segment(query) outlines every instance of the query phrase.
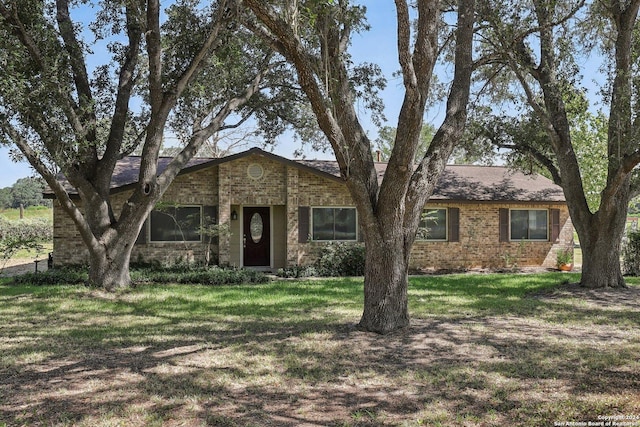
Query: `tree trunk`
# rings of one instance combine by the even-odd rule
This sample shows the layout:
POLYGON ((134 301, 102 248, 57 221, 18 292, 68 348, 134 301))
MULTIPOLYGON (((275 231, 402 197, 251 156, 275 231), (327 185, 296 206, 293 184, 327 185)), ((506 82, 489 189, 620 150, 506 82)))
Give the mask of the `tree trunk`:
POLYGON ((619 206, 615 209, 607 212, 601 209, 592 220, 587 227, 580 227, 580 223, 576 225, 581 244, 583 260, 582 267, 581 286, 594 289, 627 287, 622 274, 620 260, 621 243, 626 221, 626 208, 628 198, 622 197, 618 201, 619 206))
POLYGON ((364 330, 384 334, 409 326, 408 299, 407 295, 408 287, 408 259, 403 248, 403 234, 399 232, 391 239, 366 238, 366 255, 364 285, 364 311, 358 327, 364 330))
MULTIPOLYGON (((581 281, 581 286, 592 289, 613 288, 627 287, 621 271, 619 239, 611 238, 606 238, 598 240, 589 247, 582 246, 583 256, 583 263, 581 281)), ((594 230, 595 235, 598 230, 594 230)))
POLYGON ((133 244, 127 244, 122 242, 122 240, 131 240, 128 238, 118 237, 110 249, 104 250, 98 250, 89 248, 90 257, 89 274, 88 284, 102 288, 108 291, 112 291, 129 287, 131 283, 130 270, 129 272, 130 260, 133 244))

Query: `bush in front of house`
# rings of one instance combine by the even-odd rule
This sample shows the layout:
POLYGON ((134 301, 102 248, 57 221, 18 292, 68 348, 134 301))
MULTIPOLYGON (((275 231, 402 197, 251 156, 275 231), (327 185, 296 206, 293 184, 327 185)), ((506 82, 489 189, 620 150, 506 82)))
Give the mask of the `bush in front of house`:
POLYGON ((285 278, 296 278, 315 277, 319 276, 318 272, 314 266, 305 266, 297 265, 289 267, 282 268, 277 271, 277 276, 285 278))
MULTIPOLYGON (((263 272, 233 268, 209 267, 173 268, 146 267, 132 268, 130 272, 133 284, 169 284, 173 283, 186 284, 196 284, 217 286, 222 285, 253 284, 266 283, 269 279, 263 272)), ((30 273, 14 277, 14 283, 18 284, 42 286, 47 285, 61 285, 66 284, 73 285, 86 283, 88 279, 87 267, 66 267, 57 268, 38 273, 30 273)))
POLYGON ((251 284, 255 284, 266 283, 269 279, 264 273, 254 270, 232 268, 210 267, 194 267, 190 268, 168 268, 164 269, 150 268, 145 268, 132 270, 131 274, 133 282, 137 284, 147 283, 166 284, 172 283, 189 284, 216 285, 251 284))
POLYGON ((640 230, 635 232, 629 232, 626 237, 622 251, 622 267, 624 275, 640 276, 640 230))
POLYGON ((63 267, 47 270, 43 272, 22 274, 14 277, 13 280, 14 284, 27 285, 43 286, 50 285, 74 285, 83 284, 88 281, 88 274, 86 268, 75 266, 71 267, 63 267))
POLYGON ((365 265, 365 248, 363 244, 357 243, 358 244, 343 242, 331 242, 322 246, 320 255, 314 264, 309 266, 295 266, 279 269, 277 273, 278 277, 291 278, 320 277, 334 277, 363 276, 365 265))
POLYGON ((363 244, 357 244, 341 242, 331 242, 322 248, 322 253, 314 265, 316 270, 320 276, 360 276, 364 275, 365 261, 365 248, 363 244))

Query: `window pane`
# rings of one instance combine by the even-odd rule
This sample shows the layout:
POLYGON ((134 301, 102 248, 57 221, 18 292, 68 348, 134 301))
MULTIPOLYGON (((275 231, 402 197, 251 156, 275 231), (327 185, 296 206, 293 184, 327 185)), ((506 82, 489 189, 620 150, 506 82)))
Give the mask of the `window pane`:
POLYGON ((334 213, 332 208, 312 208, 313 230, 312 232, 313 240, 334 240, 334 213))
POLYGON ((510 212, 511 216, 511 240, 520 240, 524 239, 529 240, 547 240, 548 236, 548 212, 545 210, 514 210, 510 212))
POLYGON ((155 210, 151 212, 150 219, 150 240, 157 242, 192 241, 201 241, 199 232, 201 212, 199 207, 170 207, 159 210, 155 210))
POLYGON ((528 229, 529 211, 525 210, 511 210, 511 240, 517 240, 528 239, 528 229))
POLYGON ((547 227, 548 223, 546 210, 530 210, 529 213, 529 239, 542 240, 547 240, 547 227))
POLYGON ((150 241, 175 241, 175 226, 172 213, 164 210, 162 211, 151 211, 150 220, 150 241))
POLYGON ((418 239, 435 240, 446 240, 447 236, 446 215, 446 209, 428 209, 423 212, 417 236, 418 239))
POLYGON ((201 211, 199 207, 179 207, 176 209, 177 229, 178 227, 177 240, 180 241, 200 241, 200 236, 199 232, 201 211))
POLYGON ((313 224, 312 234, 313 240, 357 240, 357 229, 356 210, 353 208, 312 208, 312 215, 313 224))
POLYGON ((352 208, 338 208, 334 210, 335 218, 335 233, 334 240, 356 240, 356 210, 352 208))
POLYGON ((251 217, 249 226, 250 230, 250 237, 254 243, 258 243, 262 240, 264 229, 264 225, 262 217, 259 212, 255 212, 251 217))

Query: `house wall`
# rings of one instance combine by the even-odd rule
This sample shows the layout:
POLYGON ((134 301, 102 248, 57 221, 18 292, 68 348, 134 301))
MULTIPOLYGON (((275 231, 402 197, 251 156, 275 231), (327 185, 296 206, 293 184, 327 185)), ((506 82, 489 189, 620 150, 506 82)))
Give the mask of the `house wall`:
POLYGON ((459 224, 460 242, 431 241, 417 240, 414 244, 411 255, 410 268, 419 270, 430 269, 502 268, 532 266, 555 267, 555 253, 562 248, 573 247, 573 229, 566 205, 555 203, 529 203, 509 204, 487 203, 428 203, 429 208, 448 207, 459 208, 459 224), (520 209, 559 209, 561 229, 558 242, 539 241, 499 242, 499 208, 520 209))
POLYGON ((290 191, 288 213, 288 242, 290 246, 287 255, 287 266, 304 265, 311 265, 316 261, 326 243, 309 241, 305 243, 300 243, 298 230, 299 226, 298 206, 319 207, 355 207, 351 196, 345 185, 341 183, 298 168, 290 168, 289 175, 289 187, 290 191))
MULTIPOLYGON (((274 268, 313 264, 326 243, 318 242, 301 242, 299 238, 299 206, 315 207, 319 206, 354 207, 350 194, 344 184, 298 167, 258 155, 251 155, 195 172, 178 176, 164 196, 165 201, 186 205, 218 206, 218 223, 230 223, 231 235, 220 237, 219 247, 214 248, 220 264, 242 265, 242 227, 241 214, 243 206, 270 206, 272 225, 272 259, 274 268), (256 164, 262 165, 263 175, 255 179, 250 177, 249 167, 256 164), (235 210, 239 220, 231 221, 231 213, 235 210)), ((481 267, 496 268, 515 266, 554 266, 556 251, 572 244, 573 230, 566 206, 560 203, 534 203, 502 204, 490 202, 486 203, 429 203, 428 207, 455 207, 459 209, 459 242, 416 241, 412 250, 411 267, 415 269, 452 269, 481 267), (560 209, 561 236, 558 242, 499 242, 499 208, 560 209)), ((88 254, 73 223, 63 212, 58 203, 54 203, 54 265, 88 263, 88 254)), ((180 259, 199 262, 205 259, 206 243, 136 243, 132 255, 132 261, 156 261, 172 263, 180 259)), ((118 210, 130 193, 114 195, 114 208, 118 210)))
MULTIPOLYGON (((242 265, 241 255, 242 227, 241 211, 243 206, 285 206, 287 202, 287 166, 280 162, 253 155, 230 162, 221 163, 218 170, 219 194, 219 219, 221 223, 229 222, 231 226, 231 235, 226 245, 221 242, 220 249, 220 263, 238 266, 242 265), (264 171, 260 177, 251 176, 250 167, 260 165, 264 171), (231 221, 231 213, 235 210, 239 220, 231 221)), ((272 209, 272 225, 275 227, 273 231, 272 259, 276 268, 284 266, 283 261, 286 257, 286 245, 282 246, 282 230, 284 222, 284 208, 272 209)))
MULTIPOLYGON (((178 176, 164 195, 162 200, 183 205, 217 206, 219 202, 217 188, 217 167, 214 167, 188 174, 178 176)), ((64 212, 58 202, 54 200, 54 265, 89 264, 88 252, 73 221, 64 212)), ((207 247, 206 243, 181 242, 155 243, 137 243, 132 250, 131 262, 149 262, 154 261, 163 263, 172 264, 178 261, 204 262, 207 247)), ((120 214, 121 208, 132 192, 123 192, 112 196, 112 205, 116 215, 120 214)))

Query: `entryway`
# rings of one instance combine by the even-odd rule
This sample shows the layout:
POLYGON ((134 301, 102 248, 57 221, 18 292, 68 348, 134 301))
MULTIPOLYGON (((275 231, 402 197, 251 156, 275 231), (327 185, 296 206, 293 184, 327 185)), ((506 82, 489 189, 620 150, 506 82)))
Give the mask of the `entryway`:
POLYGON ((243 262, 244 266, 260 267, 266 267, 270 266, 271 260, 271 240, 270 217, 270 207, 243 207, 243 262))

